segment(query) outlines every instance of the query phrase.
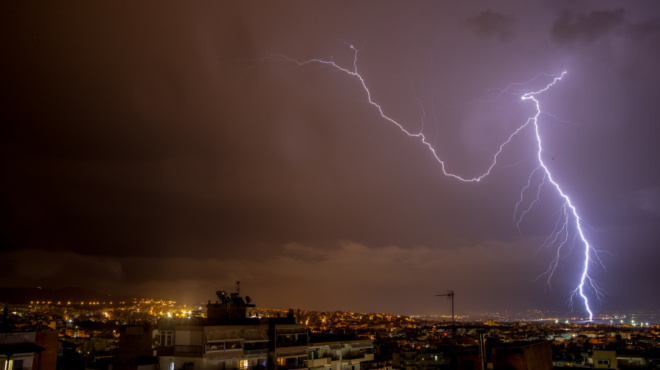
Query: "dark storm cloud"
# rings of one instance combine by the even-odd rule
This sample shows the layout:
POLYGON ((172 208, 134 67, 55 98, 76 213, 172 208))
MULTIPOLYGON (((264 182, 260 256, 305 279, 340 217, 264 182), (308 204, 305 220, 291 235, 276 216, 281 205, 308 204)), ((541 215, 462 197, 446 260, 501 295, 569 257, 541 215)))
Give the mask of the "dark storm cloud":
POLYGON ((649 21, 630 24, 627 28, 627 32, 631 39, 636 40, 644 40, 648 38, 658 38, 660 35, 660 21, 656 20, 649 21))
MULTIPOLYGON (((87 284, 93 288, 194 300, 212 298, 213 291, 231 288, 238 279, 260 306, 366 310, 411 313, 432 312, 439 306, 432 295, 452 288, 461 294, 461 306, 468 310, 564 307, 565 293, 574 288, 578 251, 563 255, 564 264, 547 293, 536 276, 544 271, 555 250, 537 249, 553 228, 559 199, 546 187, 538 204, 517 230, 512 213, 535 163, 531 131, 525 131, 507 147, 490 177, 469 185, 442 175, 438 162, 424 145, 378 115, 356 78, 318 63, 300 67, 274 54, 300 59, 327 58, 348 69, 354 65, 351 43, 360 49, 356 65, 383 111, 413 133, 423 130, 451 172, 470 177, 486 169, 499 145, 532 109, 515 94, 497 94, 509 84, 568 69, 567 78, 542 96, 544 143, 554 171, 588 221, 599 247, 630 259, 628 266, 650 266, 658 260, 653 225, 657 217, 657 185, 655 128, 660 112, 655 100, 658 83, 658 24, 643 13, 589 2, 552 4, 553 11, 505 1, 487 5, 428 1, 414 3, 365 1, 360 3, 314 2, 260 3, 257 8, 237 2, 176 5, 136 3, 129 7, 99 2, 66 6, 7 3, 0 27, 3 52, 0 92, 3 105, 1 259, 12 264, 0 274, 1 285, 87 284), (645 254, 621 253, 631 243, 645 254), (570 9, 557 20, 555 7, 570 9)), ((634 274, 602 275, 617 305, 623 286, 640 286, 644 282, 634 274)))
POLYGON ((496 12, 489 9, 474 17, 469 18, 461 23, 474 29, 479 35, 488 36, 496 36, 503 40, 508 39, 515 36, 514 23, 514 18, 511 16, 496 12))
POLYGON ((554 42, 562 46, 570 45, 585 46, 601 40, 616 37, 624 37, 628 42, 642 43, 650 39, 656 39, 660 34, 660 22, 656 19, 631 20, 624 9, 594 11, 587 14, 564 11, 551 27, 551 37, 554 42))
POLYGON ((647 213, 658 216, 660 215, 660 189, 656 188, 647 188, 638 190, 632 195, 628 199, 629 203, 635 208, 644 212, 647 213))
MULTIPOLYGON (((249 295, 276 308, 299 307, 322 310, 343 309, 336 302, 360 296, 360 302, 354 302, 354 310, 373 312, 398 312, 407 310, 407 302, 418 300, 417 292, 407 288, 414 284, 435 292, 437 277, 442 276, 445 283, 461 290, 464 299, 474 299, 477 295, 493 296, 491 290, 509 290, 518 277, 515 266, 522 263, 524 257, 509 258, 519 246, 498 242, 485 242, 476 246, 443 251, 427 247, 404 248, 396 246, 372 247, 350 242, 339 242, 322 248, 288 243, 280 255, 266 260, 237 257, 164 257, 160 256, 111 258, 86 256, 68 252, 51 252, 43 250, 18 251, 0 254, 4 261, 12 265, 11 275, 26 285, 42 285, 45 278, 56 275, 62 284, 113 291, 129 285, 132 293, 170 298, 194 300, 213 298, 213 292, 232 286, 239 279, 249 295), (485 277, 468 271, 486 271, 490 278, 498 277, 486 287, 468 288, 485 277), (392 294, 399 296, 386 307, 379 302, 391 299, 392 294), (311 302, 307 296, 310 291, 319 293, 317 299, 311 302), (458 260, 466 260, 465 264, 451 263, 458 260), (497 271, 490 271, 493 264, 498 266, 497 271), (99 276, 90 282, 89 276, 99 276), (270 281, 269 286, 260 282, 270 281)), ((435 305, 432 296, 421 299, 430 298, 428 304, 435 305)))
POLYGON ((52 251, 41 249, 30 249, 19 251, 0 252, 1 257, 7 271, 5 278, 21 282, 21 285, 32 286, 45 284, 53 277, 57 277, 58 283, 64 286, 78 286, 83 285, 87 288, 92 288, 101 284, 108 286, 108 282, 114 281, 121 282, 123 278, 122 264, 114 259, 106 257, 97 257, 68 252, 52 251), (94 277, 94 282, 90 285, 86 280, 90 276, 94 277))
POLYGON ((593 43, 599 39, 617 31, 624 25, 625 10, 621 9, 611 11, 595 11, 588 14, 577 14, 567 11, 563 12, 553 25, 551 31, 551 36, 553 41, 559 44, 571 44, 576 43, 584 45, 593 43))

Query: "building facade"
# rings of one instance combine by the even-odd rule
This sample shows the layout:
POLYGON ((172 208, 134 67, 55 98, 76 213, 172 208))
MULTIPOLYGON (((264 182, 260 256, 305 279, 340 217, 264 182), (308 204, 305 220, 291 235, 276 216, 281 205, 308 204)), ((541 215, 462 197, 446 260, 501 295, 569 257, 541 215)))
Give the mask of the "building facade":
POLYGON ((373 342, 368 339, 358 339, 353 336, 339 335, 311 335, 309 344, 307 348, 307 365, 310 370, 358 370, 364 367, 363 363, 374 361, 374 349, 373 342))
POLYGON ((307 367, 307 356, 308 336, 306 326, 297 323, 292 311, 285 317, 267 318, 247 318, 247 309, 255 306, 248 303, 236 293, 229 294, 218 291, 218 302, 207 304, 207 317, 205 321, 187 322, 165 320, 158 325, 156 336, 158 361, 161 369, 166 370, 270 369, 302 369, 307 367))

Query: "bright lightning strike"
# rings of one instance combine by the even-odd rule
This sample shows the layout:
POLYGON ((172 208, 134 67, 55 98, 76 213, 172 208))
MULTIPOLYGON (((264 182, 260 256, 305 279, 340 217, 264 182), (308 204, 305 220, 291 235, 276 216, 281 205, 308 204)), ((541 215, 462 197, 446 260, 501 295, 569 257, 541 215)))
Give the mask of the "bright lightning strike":
MULTIPOLYGON (((568 244, 568 224, 572 222, 577 231, 577 236, 580 240, 584 248, 584 260, 579 282, 577 286, 571 293, 571 299, 577 295, 581 298, 589 315, 589 319, 593 320, 593 313, 590 307, 586 291, 589 287, 593 291, 598 299, 602 298, 602 290, 594 279, 589 275, 589 267, 595 260, 602 265, 597 254, 597 250, 592 247, 585 235, 583 229, 583 221, 579 216, 576 208, 569 197, 555 180, 542 158, 543 149, 541 136, 539 132, 539 124, 538 120, 541 113, 540 103, 536 96, 548 90, 565 76, 566 72, 563 72, 559 77, 555 77, 553 81, 540 90, 524 94, 521 98, 523 100, 530 100, 534 102, 536 109, 536 114, 528 120, 533 123, 537 146, 537 156, 539 164, 538 169, 542 170, 544 177, 552 185, 563 200, 561 208, 559 230, 555 229, 554 236, 554 240, 549 242, 549 244, 558 244, 557 251, 557 255, 546 272, 549 280, 558 265, 560 255, 559 254, 562 247, 568 244)), ((521 217, 525 217, 523 212, 521 217)), ((538 199, 538 195, 534 202, 538 199)))
POLYGON ((507 139, 500 144, 489 165, 483 173, 474 177, 464 177, 448 171, 446 164, 439 156, 434 147, 421 130, 417 132, 411 131, 385 113, 381 105, 375 102, 365 80, 358 71, 357 63, 358 59, 358 49, 351 45, 354 55, 352 68, 343 67, 331 60, 315 59, 299 61, 280 54, 273 57, 295 63, 299 66, 311 64, 321 64, 332 68, 358 80, 367 97, 368 103, 376 108, 382 118, 399 128, 407 136, 419 139, 422 145, 427 147, 439 164, 444 175, 463 182, 479 182, 490 174, 497 163, 499 156, 516 135, 525 129, 531 126, 535 134, 538 165, 530 174, 527 185, 522 189, 520 199, 515 207, 514 216, 514 221, 519 230, 521 221, 539 200, 542 187, 547 184, 552 186, 562 201, 557 222, 553 231, 540 247, 556 246, 556 255, 545 272, 540 276, 546 276, 549 283, 559 264, 562 249, 567 246, 574 247, 578 238, 583 248, 583 263, 580 271, 578 284, 570 293, 569 303, 572 307, 573 300, 579 297, 582 301, 591 321, 594 317, 587 294, 590 290, 598 300, 602 299, 603 291, 590 274, 590 266, 596 262, 602 266, 597 250, 591 245, 583 231, 583 222, 570 198, 562 189, 559 184, 553 177, 549 168, 543 160, 543 151, 542 138, 539 131, 539 118, 542 113, 541 104, 537 97, 551 88, 565 77, 566 71, 558 76, 539 74, 532 80, 522 83, 514 83, 499 91, 496 95, 509 91, 513 86, 522 87, 542 77, 552 78, 552 81, 539 90, 524 93, 520 98, 524 101, 532 101, 535 107, 535 113, 509 135, 507 139), (534 175, 539 172, 541 179, 536 188, 536 197, 524 210, 520 211, 519 207, 523 201, 524 195, 532 186, 534 175), (570 227, 575 227, 576 233, 574 238, 570 241, 570 227))

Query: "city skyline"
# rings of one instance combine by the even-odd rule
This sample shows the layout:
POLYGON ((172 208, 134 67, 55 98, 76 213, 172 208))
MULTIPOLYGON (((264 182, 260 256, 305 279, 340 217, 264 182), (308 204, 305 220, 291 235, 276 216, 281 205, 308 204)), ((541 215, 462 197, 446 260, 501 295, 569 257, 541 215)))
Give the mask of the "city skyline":
MULTIPOLYGON (((604 301, 593 305, 594 312, 659 308, 653 285, 660 254, 655 226, 660 218, 660 197, 657 138, 660 109, 654 101, 658 84, 660 25, 655 2, 537 2, 505 1, 491 4, 399 3, 394 2, 261 4, 257 9, 241 4, 154 5, 80 4, 72 6, 5 4, 2 38, 7 50, 1 90, 8 124, 3 138, 3 246, 0 255, 7 268, 0 272, 0 286, 79 286, 111 292, 166 295, 185 301, 204 300, 213 291, 233 286, 237 280, 262 306, 409 314, 446 314, 445 299, 434 295, 455 290, 457 312, 564 310, 580 271, 579 248, 562 250, 549 286, 542 276, 558 253, 542 245, 554 229, 561 203, 552 190, 541 186, 539 200, 522 220, 515 208, 535 167, 531 131, 521 132, 502 152, 490 176, 477 183, 465 183, 444 175, 428 149, 383 119, 355 78, 327 65, 299 65, 290 61, 325 60, 350 70, 356 65, 375 102, 409 132, 423 132, 451 172, 468 178, 483 173, 500 144, 529 117, 532 106, 519 98, 566 71, 566 78, 541 96, 545 161, 579 211, 589 237, 605 266, 594 264, 592 274, 604 291, 604 301)), ((574 310, 584 315, 584 308, 575 301, 574 310)))

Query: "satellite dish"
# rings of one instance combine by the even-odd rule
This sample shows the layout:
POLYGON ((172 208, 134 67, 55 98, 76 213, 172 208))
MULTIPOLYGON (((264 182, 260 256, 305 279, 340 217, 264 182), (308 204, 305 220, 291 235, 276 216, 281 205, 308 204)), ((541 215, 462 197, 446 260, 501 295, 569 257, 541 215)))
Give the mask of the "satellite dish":
POLYGON ((251 298, 248 296, 245 297, 247 303, 249 304, 251 302, 251 298))

